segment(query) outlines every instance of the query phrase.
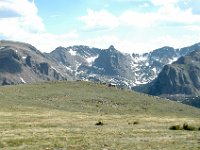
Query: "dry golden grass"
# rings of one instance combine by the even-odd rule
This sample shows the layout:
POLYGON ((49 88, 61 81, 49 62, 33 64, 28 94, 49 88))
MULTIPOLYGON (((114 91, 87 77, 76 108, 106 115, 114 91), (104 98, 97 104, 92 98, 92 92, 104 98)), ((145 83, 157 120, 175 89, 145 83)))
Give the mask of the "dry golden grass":
POLYGON ((198 150, 200 147, 200 131, 175 131, 169 130, 170 125, 181 124, 185 122, 189 123, 195 126, 200 126, 200 119, 182 118, 154 117, 150 116, 118 115, 94 115, 86 113, 72 112, 53 110, 34 108, 28 108, 26 112, 24 107, 21 112, 19 107, 19 111, 8 111, 0 112, 0 131, 1 135, 0 140, 0 148, 4 150, 17 149, 58 149, 78 149, 76 150, 85 149, 142 149, 162 149, 171 150, 179 149, 183 150, 194 149, 198 150), (103 126, 96 126, 95 123, 99 121, 99 120, 103 122, 103 126), (136 120, 139 124, 133 124, 136 120))

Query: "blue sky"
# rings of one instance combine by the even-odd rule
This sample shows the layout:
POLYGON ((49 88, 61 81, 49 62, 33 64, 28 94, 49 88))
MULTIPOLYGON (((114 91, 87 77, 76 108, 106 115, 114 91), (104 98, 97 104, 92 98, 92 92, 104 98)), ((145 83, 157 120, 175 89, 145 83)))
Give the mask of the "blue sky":
POLYGON ((178 48, 191 45, 200 41, 200 0, 116 0, 0 0, 0 39, 3 39, 19 41, 30 43, 43 52, 49 52, 53 50, 58 46, 85 45, 92 47, 107 48, 111 45, 113 45, 119 50, 126 53, 143 53, 164 46, 171 46, 178 48))

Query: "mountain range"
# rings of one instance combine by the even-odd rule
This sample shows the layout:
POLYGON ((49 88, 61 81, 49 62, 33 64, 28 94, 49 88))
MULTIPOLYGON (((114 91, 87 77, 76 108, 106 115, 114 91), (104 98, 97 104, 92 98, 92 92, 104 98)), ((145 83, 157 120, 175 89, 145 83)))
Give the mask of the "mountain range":
POLYGON ((162 97, 166 97, 170 99, 177 100, 183 103, 192 105, 200 108, 200 55, 200 49, 198 49, 194 51, 185 56, 180 57, 179 59, 171 64, 167 65, 166 64, 160 73, 159 73, 157 78, 151 82, 147 84, 140 87, 138 91, 143 92, 148 94, 162 97))
POLYGON ((47 55, 51 58, 63 65, 73 74, 75 79, 87 80, 94 81, 109 82, 114 83, 121 87, 130 88, 139 85, 148 83, 155 79, 160 71, 162 70, 165 65, 170 64, 178 59, 179 57, 184 56, 195 50, 200 48, 200 44, 198 43, 191 46, 179 49, 175 49, 171 47, 165 47, 157 49, 148 53, 140 54, 130 54, 122 53, 114 48, 115 47, 111 45, 108 49, 104 49, 92 48, 85 46, 74 46, 65 48, 63 47, 59 47, 47 55))
POLYGON ((30 83, 42 81, 57 80, 82 80, 98 82, 113 83, 120 87, 133 89, 153 95, 172 97, 178 97, 174 94, 185 94, 193 97, 200 94, 199 89, 200 84, 198 70, 198 62, 200 55, 198 51, 200 48, 200 43, 194 44, 194 45, 178 49, 171 47, 163 47, 144 54, 129 54, 120 52, 112 45, 107 49, 100 49, 81 45, 77 46, 63 47, 58 47, 50 53, 43 53, 31 45, 26 43, 2 40, 0 43, 0 85, 5 85, 25 83, 30 83))

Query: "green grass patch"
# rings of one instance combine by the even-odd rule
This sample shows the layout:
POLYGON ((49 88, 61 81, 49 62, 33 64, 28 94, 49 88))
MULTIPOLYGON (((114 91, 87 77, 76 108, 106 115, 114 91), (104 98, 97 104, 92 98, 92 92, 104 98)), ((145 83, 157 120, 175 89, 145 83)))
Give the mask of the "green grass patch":
POLYGON ((103 121, 98 121, 98 122, 94 124, 97 126, 103 126, 104 125, 103 121))
POLYGON ((74 112, 92 113, 101 114, 131 114, 138 115, 142 114, 157 116, 176 116, 185 117, 189 116, 194 117, 200 116, 199 110, 189 106, 156 97, 149 96, 131 91, 127 90, 122 90, 114 88, 110 88, 105 86, 88 82, 77 82, 64 81, 60 82, 51 82, 10 86, 0 87, 0 93, 3 93, 0 98, 0 102, 4 110, 18 110, 18 106, 33 107, 38 107, 52 109, 74 112), (178 111, 181 109, 183 111, 178 111))
POLYGON ((189 123, 185 123, 181 126, 182 125, 173 125, 168 128, 171 130, 184 130, 193 131, 198 130, 198 127, 193 126, 188 124, 189 123))
POLYGON ((78 150, 85 149, 116 149, 121 150, 125 149, 129 150, 136 149, 157 149, 174 150, 179 149, 184 150, 193 149, 195 150, 199 148, 199 132, 198 128, 200 123, 200 110, 192 107, 156 97, 150 97, 146 95, 137 93, 127 90, 121 90, 87 82, 51 82, 0 87, 0 149, 7 150, 37 150, 49 149, 53 150, 60 149, 78 150), (183 128, 183 123, 191 123, 185 128, 190 129, 191 125, 197 128, 191 132, 186 132, 183 130, 176 132, 171 132, 168 128, 173 125, 181 124, 180 128, 183 128))
POLYGON ((197 128, 191 125, 189 125, 186 123, 184 123, 183 126, 183 130, 187 130, 192 131, 197 130, 197 128))
POLYGON ((179 125, 172 125, 172 127, 171 125, 169 129, 172 130, 182 130, 182 127, 179 125))

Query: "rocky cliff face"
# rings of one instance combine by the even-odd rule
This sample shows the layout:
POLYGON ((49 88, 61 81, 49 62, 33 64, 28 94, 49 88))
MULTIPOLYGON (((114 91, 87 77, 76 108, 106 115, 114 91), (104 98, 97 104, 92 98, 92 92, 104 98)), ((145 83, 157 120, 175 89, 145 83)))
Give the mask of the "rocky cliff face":
POLYGON ((142 54, 131 54, 133 55, 122 53, 114 48, 114 46, 111 46, 107 49, 102 50, 97 48, 93 48, 86 46, 72 46, 64 48, 65 47, 59 47, 50 53, 44 55, 46 56, 62 65, 65 69, 73 75, 74 79, 88 80, 92 81, 111 82, 116 84, 121 87, 131 88, 131 87, 139 85, 148 83, 157 77, 158 74, 163 68, 166 64, 170 64, 174 61, 176 61, 179 57, 183 56, 188 53, 193 51, 197 48, 200 48, 200 44, 196 44, 191 46, 180 49, 175 49, 171 47, 166 47, 160 48, 148 53, 142 54))
POLYGON ((198 50, 184 57, 179 58, 177 61, 170 65, 166 65, 155 80, 154 82, 153 80, 153 86, 150 88, 148 93, 153 95, 172 94, 182 94, 191 95, 195 96, 200 94, 200 50, 198 50))
POLYGON ((93 62, 90 66, 83 64, 79 67, 77 71, 79 78, 92 80, 106 82, 112 82, 118 84, 116 85, 125 86, 132 85, 132 84, 135 79, 134 73, 131 67, 130 63, 132 62, 132 58, 131 55, 121 53, 114 48, 114 46, 110 46, 108 49, 104 49, 101 51, 100 51, 99 55, 93 62))
POLYGON ((55 49, 55 50, 48 54, 45 55, 47 55, 51 58, 53 59, 64 66, 69 71, 73 72, 75 77, 76 75, 75 71, 76 72, 80 65, 83 65, 90 66, 97 57, 98 57, 101 50, 101 49, 94 48, 90 48, 87 46, 73 46, 65 48, 63 47, 59 47, 55 49))
POLYGON ((200 102, 198 97, 200 96, 200 50, 197 50, 187 55, 180 58, 175 62, 169 65, 166 65, 155 80, 148 84, 147 84, 145 88, 143 88, 144 92, 153 95, 165 97, 175 100, 180 101, 184 103, 193 105, 199 107, 200 107, 200 102), (196 101, 193 100, 196 99, 196 101))
POLYGON ((5 41, 1 41, 0 44, 0 85, 14 84, 25 83, 36 82, 48 80, 61 80, 65 79, 70 78, 70 73, 69 75, 67 71, 63 71, 63 67, 58 64, 58 63, 48 59, 44 54, 39 51, 34 47, 28 44, 17 42, 5 41))

